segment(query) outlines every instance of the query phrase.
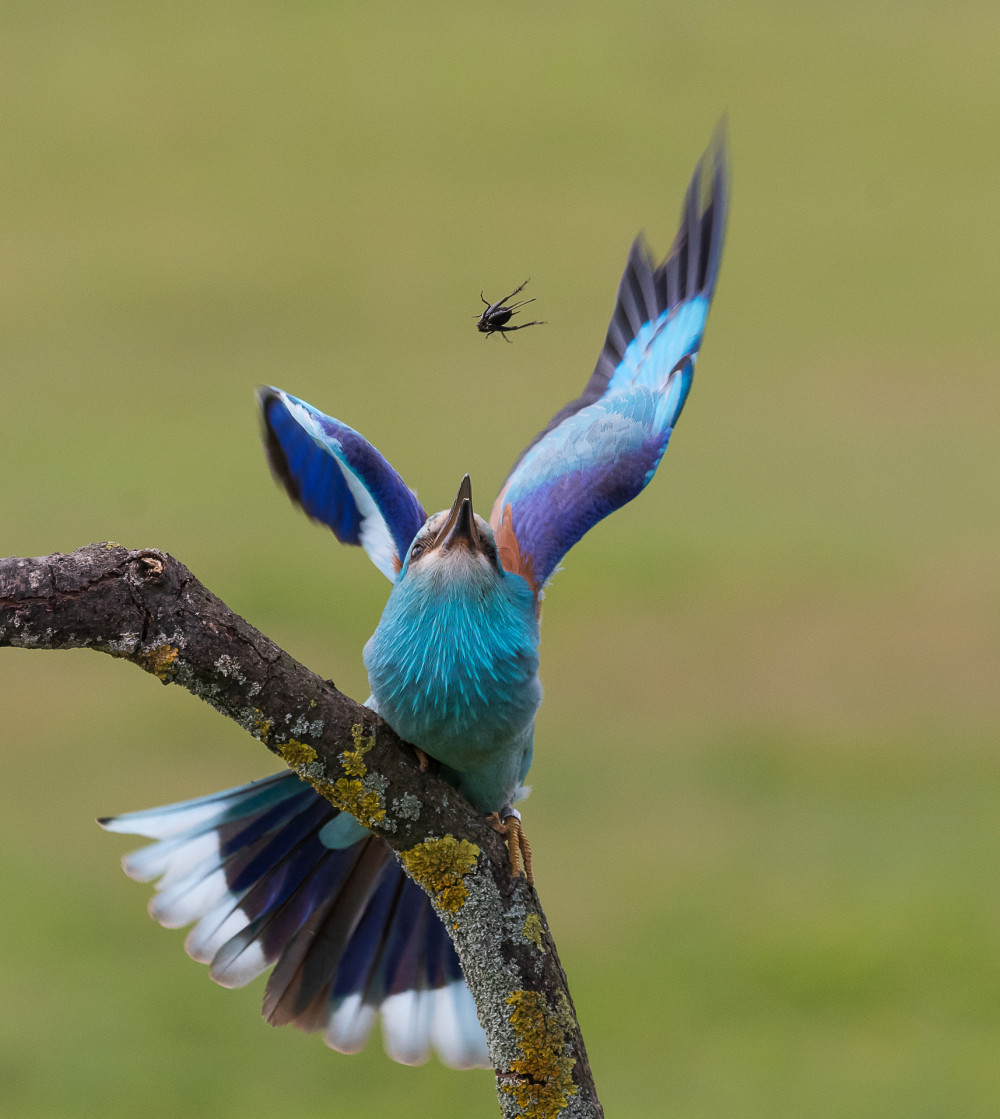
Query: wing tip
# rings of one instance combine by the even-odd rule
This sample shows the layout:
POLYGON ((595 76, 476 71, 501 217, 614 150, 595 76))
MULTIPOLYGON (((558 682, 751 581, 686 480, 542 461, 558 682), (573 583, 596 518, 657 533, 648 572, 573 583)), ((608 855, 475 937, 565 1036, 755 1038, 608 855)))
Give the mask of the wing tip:
POLYGON ((303 504, 301 490, 290 469, 286 454, 274 429, 270 419, 270 412, 273 405, 285 406, 287 394, 271 386, 259 386, 256 391, 261 427, 261 435, 269 468, 274 479, 285 491, 290 499, 301 508, 303 504))
POLYGON ((703 168, 709 172, 708 194, 698 220, 699 255, 701 259, 698 290, 708 299, 712 298, 718 277, 728 217, 730 190, 730 164, 727 114, 723 113, 695 172, 700 186, 700 175, 703 168))
MULTIPOLYGON (((707 146, 695 167, 685 195, 679 228, 667 257, 658 265, 644 234, 640 232, 633 241, 619 287, 614 310, 603 349, 588 391, 598 379, 604 384, 641 327, 663 313, 696 296, 711 300, 717 282, 728 214, 729 191, 728 122, 725 113, 720 119, 707 146)), ((586 402, 587 392, 580 400, 586 402)))

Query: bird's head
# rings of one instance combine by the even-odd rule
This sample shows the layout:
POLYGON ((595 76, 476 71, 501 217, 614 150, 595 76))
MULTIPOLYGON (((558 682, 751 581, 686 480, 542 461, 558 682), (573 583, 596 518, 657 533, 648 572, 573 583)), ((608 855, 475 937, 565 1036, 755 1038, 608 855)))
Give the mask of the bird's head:
POLYGON ((467 474, 463 479, 453 506, 429 517, 412 542, 397 581, 411 580, 468 578, 495 579, 504 573, 498 562, 493 532, 489 524, 473 510, 470 478, 467 474))

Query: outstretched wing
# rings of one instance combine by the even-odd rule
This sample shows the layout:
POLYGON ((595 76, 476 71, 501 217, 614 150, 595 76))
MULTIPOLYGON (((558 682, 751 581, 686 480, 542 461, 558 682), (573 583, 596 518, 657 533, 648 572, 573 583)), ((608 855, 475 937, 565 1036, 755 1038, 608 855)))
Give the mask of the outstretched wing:
POLYGON ((264 429, 263 435, 271 470, 290 496, 312 518, 328 526, 340 542, 363 546, 375 566, 393 581, 412 540, 427 518, 421 504, 400 476, 368 441, 353 429, 285 392, 269 387, 258 390, 264 429))
POLYGON ((602 353, 582 395, 565 406, 519 457, 497 499, 490 518, 505 569, 522 574, 538 593, 554 572, 563 555, 598 521, 636 496, 653 477, 688 394, 720 263, 728 203, 728 178, 724 136, 721 127, 691 178, 679 231, 667 259, 657 267, 641 235, 632 245, 602 353))

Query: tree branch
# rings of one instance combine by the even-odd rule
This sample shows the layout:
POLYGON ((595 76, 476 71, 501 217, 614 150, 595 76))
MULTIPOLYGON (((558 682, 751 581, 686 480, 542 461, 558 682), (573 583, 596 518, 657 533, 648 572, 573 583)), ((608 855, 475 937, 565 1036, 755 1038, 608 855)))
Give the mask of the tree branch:
POLYGON ((0 559, 0 646, 39 649, 92 648, 136 664, 166 684, 179 684, 243 727, 336 806, 351 813, 395 849, 402 864, 429 896, 452 936, 486 1032, 502 1115, 541 1119, 603 1117, 566 980, 536 892, 521 878, 512 881, 505 842, 450 785, 431 772, 420 773, 411 749, 376 715, 309 670, 230 610, 173 557, 155 550, 132 551, 115 544, 92 544, 69 555, 0 559))

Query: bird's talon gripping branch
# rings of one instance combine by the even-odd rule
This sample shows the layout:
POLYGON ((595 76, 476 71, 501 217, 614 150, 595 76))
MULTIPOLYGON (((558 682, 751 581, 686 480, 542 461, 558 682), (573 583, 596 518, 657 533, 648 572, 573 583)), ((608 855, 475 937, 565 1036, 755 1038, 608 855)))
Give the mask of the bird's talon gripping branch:
POLYGON ((430 758, 423 750, 415 746, 413 747, 418 763, 420 773, 425 773, 428 771, 430 763, 430 758))
POLYGON ((506 837, 513 879, 520 876, 522 865, 528 886, 534 886, 532 867, 532 855, 531 848, 521 825, 521 815, 517 810, 506 805, 499 814, 494 814, 498 822, 493 826, 506 837))
POLYGON ((519 825, 518 834, 518 843, 524 868, 525 877, 528 885, 534 887, 532 856, 532 852, 530 844, 522 828, 519 825))

